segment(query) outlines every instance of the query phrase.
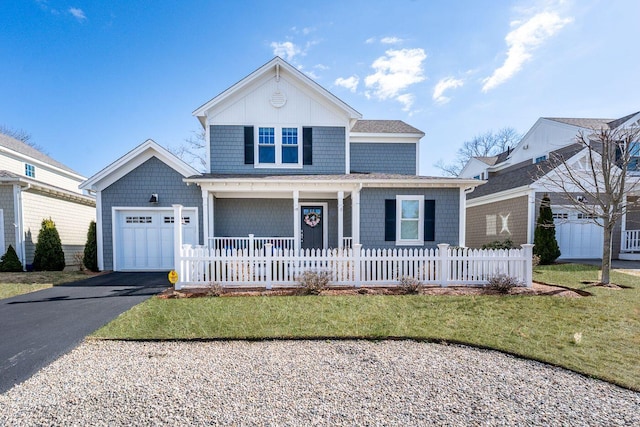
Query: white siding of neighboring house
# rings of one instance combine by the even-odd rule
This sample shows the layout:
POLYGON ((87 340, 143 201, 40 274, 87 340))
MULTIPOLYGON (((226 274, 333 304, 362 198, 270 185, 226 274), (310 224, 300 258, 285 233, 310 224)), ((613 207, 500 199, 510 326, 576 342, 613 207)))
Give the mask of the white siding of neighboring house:
POLYGON ((76 265, 73 256, 74 252, 82 252, 85 244, 90 221, 95 219, 95 207, 55 198, 32 191, 22 191, 26 259, 28 264, 32 264, 36 241, 41 227, 42 220, 49 217, 54 221, 62 243, 66 265, 76 265))
POLYGON ((77 193, 81 193, 78 187, 82 180, 74 177, 64 171, 55 169, 37 160, 17 155, 12 152, 8 152, 0 148, 0 170, 6 170, 21 176, 25 176, 25 162, 35 166, 35 180, 45 183, 49 185, 65 189, 77 193))
POLYGON ((574 143, 580 128, 573 126, 546 119, 539 119, 510 156, 510 165, 514 165, 527 160, 532 160, 543 155, 547 155, 550 152, 574 143))

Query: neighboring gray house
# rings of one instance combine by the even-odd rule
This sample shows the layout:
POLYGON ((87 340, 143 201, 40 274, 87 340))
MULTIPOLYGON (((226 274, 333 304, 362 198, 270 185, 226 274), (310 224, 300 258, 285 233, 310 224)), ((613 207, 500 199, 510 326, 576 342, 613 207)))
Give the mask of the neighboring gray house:
MULTIPOLYGON (((471 159, 460 173, 460 177, 488 181, 467 196, 466 229, 466 244, 470 247, 478 247, 489 242, 510 239, 516 244, 533 243, 534 231, 541 199, 546 192, 550 196, 558 243, 564 259, 579 258, 601 258, 603 251, 603 228, 594 222, 594 218, 576 209, 573 202, 544 182, 545 175, 554 171, 549 159, 551 154, 558 154, 570 164, 578 162, 585 156, 586 150, 577 144, 575 139, 579 132, 591 133, 595 129, 616 129, 623 127, 640 125, 640 111, 618 119, 560 118, 540 118, 514 148, 493 157, 480 157, 471 159)), ((640 259, 640 211, 631 209, 614 231, 612 253, 613 258, 630 259, 640 259)), ((628 174, 630 182, 640 178, 640 141, 635 149, 639 156, 637 162, 631 162, 628 174)), ((635 203, 640 195, 636 192, 627 194, 627 202, 635 203)), ((576 200, 585 200, 585 194, 576 193, 572 196, 576 200)))
POLYGON ((238 247, 250 234, 290 248, 338 248, 361 242, 365 248, 434 247, 439 243, 464 246, 465 192, 479 184, 478 180, 419 176, 419 145, 423 132, 399 120, 363 120, 359 113, 282 59, 276 57, 193 112, 206 132, 208 173, 200 174, 150 139, 83 183, 81 187, 96 192, 97 201, 99 265, 102 270, 168 270, 174 267, 173 204, 183 205, 184 242, 216 247, 238 247))
POLYGON ((10 244, 14 247, 25 268, 32 263, 39 230, 43 219, 52 218, 60 235, 67 266, 75 264, 74 253, 83 252, 90 221, 95 219, 95 200, 93 196, 83 194, 78 187, 86 178, 36 149, 10 136, 0 134, 0 254, 4 254, 10 244))

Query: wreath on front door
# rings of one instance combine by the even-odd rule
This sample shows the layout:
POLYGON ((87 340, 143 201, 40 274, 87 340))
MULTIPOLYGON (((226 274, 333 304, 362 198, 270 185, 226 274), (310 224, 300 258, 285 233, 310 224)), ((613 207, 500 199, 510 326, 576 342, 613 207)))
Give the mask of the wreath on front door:
POLYGON ((315 212, 311 212, 311 213, 305 215, 304 217, 304 221, 309 227, 313 228, 317 226, 320 222, 321 221, 321 217, 319 214, 315 212))

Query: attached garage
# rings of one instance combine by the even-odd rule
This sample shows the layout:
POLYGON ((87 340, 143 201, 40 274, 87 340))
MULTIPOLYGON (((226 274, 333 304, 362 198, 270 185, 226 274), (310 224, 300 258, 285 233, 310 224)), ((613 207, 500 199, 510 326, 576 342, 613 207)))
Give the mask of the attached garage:
POLYGON ((561 251, 561 258, 566 259, 587 258, 601 258, 603 247, 603 229, 599 226, 586 214, 561 206, 552 207, 554 222, 556 229, 556 238, 561 251))
MULTIPOLYGON (((172 208, 114 208, 113 226, 114 270, 121 271, 138 271, 169 270, 174 268, 174 212, 172 208)), ((197 244, 198 228, 197 208, 184 208, 182 220, 183 226, 183 240, 185 244, 197 244)))

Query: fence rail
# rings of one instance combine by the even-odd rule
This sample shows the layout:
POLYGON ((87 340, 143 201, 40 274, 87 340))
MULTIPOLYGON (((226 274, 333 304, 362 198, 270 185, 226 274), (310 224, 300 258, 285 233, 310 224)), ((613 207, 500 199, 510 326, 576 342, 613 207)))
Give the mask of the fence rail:
POLYGON ((640 230, 627 230, 622 233, 621 251, 627 252, 640 251, 640 230))
POLYGON ((176 267, 179 275, 177 289, 206 286, 216 283, 226 287, 291 287, 297 285, 297 278, 305 271, 325 271, 331 274, 331 284, 341 286, 391 286, 399 284, 399 279, 405 276, 416 278, 426 285, 446 286, 457 285, 485 285, 492 276, 504 274, 517 279, 527 286, 532 284, 532 245, 523 245, 521 249, 499 250, 486 250, 462 248, 451 248, 446 244, 440 244, 437 249, 362 249, 360 244, 353 244, 354 248, 323 250, 303 250, 283 249, 268 242, 259 248, 251 247, 232 249, 184 246, 180 249, 176 267))

